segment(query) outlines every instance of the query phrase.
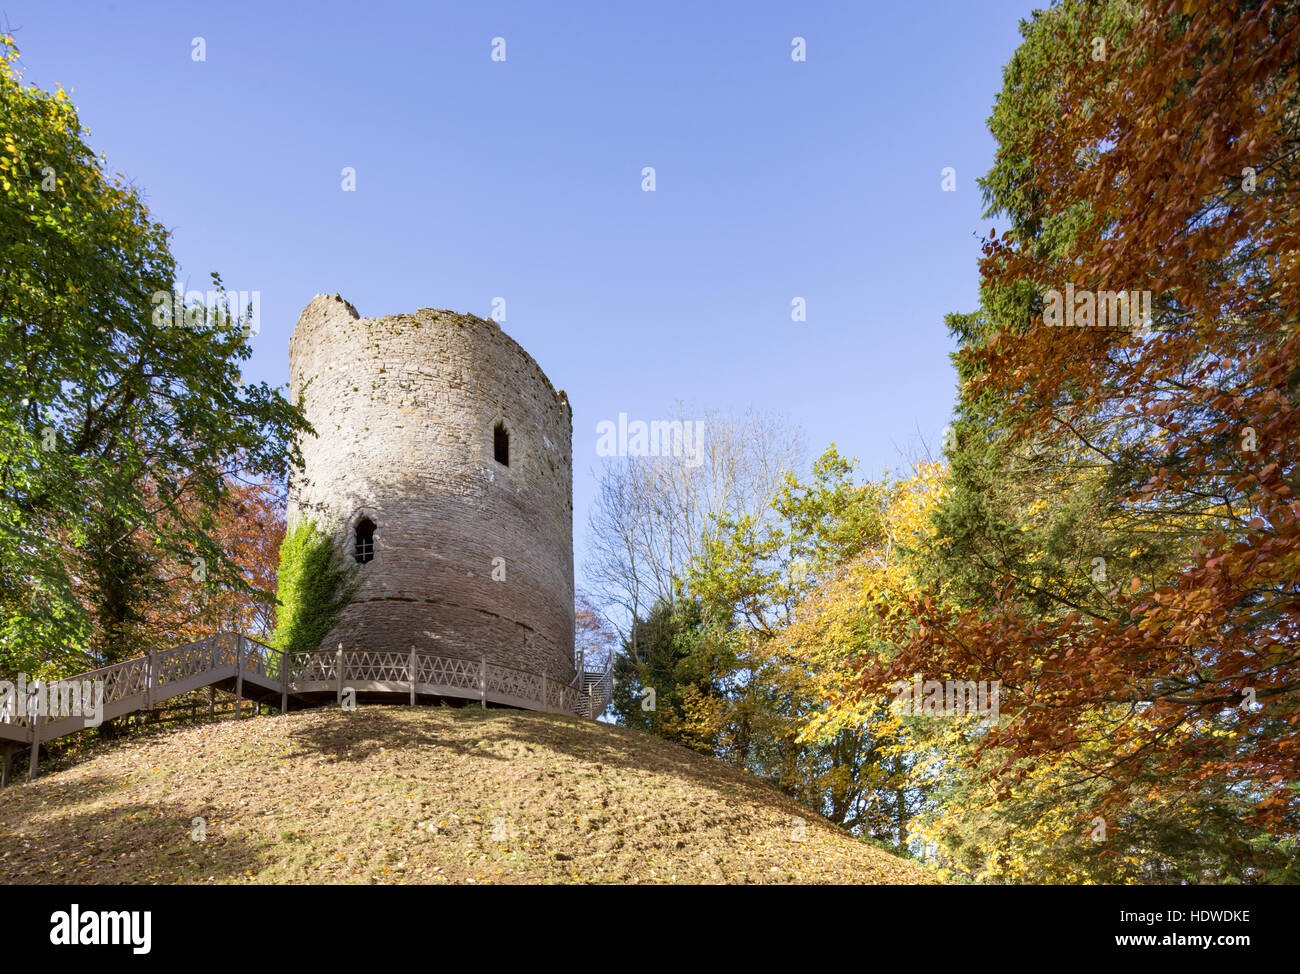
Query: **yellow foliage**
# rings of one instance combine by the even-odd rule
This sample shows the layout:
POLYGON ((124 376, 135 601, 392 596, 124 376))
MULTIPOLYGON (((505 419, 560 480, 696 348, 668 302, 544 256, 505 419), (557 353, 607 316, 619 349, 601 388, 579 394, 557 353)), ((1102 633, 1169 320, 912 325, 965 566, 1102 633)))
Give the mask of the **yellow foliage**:
MULTIPOLYGON (((939 462, 919 465, 910 477, 890 485, 881 517, 885 528, 883 543, 866 550, 833 575, 799 605, 773 648, 790 664, 790 672, 807 684, 812 696, 828 703, 808 721, 800 733, 800 740, 828 739, 844 728, 868 721, 880 701, 858 692, 853 680, 862 655, 876 651, 872 633, 874 607, 899 595, 916 592, 913 552, 933 531, 929 518, 942 496, 945 469, 939 462)), ((893 730, 904 737, 901 721, 893 730)))

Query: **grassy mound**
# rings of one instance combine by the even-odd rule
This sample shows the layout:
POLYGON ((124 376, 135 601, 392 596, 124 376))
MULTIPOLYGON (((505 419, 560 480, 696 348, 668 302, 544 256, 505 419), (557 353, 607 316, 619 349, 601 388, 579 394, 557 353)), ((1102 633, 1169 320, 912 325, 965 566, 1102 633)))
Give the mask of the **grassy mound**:
POLYGON ((0 791, 0 870, 9 882, 102 883, 460 883, 534 882, 935 883, 929 870, 854 838, 753 777, 648 734, 571 718, 507 710, 371 706, 347 712, 332 708, 199 726, 106 747, 76 766, 0 791))

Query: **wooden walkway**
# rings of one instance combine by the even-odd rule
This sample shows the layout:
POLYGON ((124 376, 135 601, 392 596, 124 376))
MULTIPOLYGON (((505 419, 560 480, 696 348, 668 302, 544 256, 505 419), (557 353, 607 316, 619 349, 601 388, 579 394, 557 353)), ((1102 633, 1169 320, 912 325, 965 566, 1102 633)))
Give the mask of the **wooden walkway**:
MULTIPOLYGON (((358 702, 391 703, 402 698, 412 705, 452 698, 551 713, 568 713, 594 720, 604 712, 612 694, 612 674, 608 665, 603 671, 585 671, 569 683, 479 659, 448 657, 413 648, 408 652, 340 650, 285 654, 239 633, 224 633, 73 676, 57 682, 103 681, 103 721, 153 707, 170 698, 208 686, 234 692, 237 702, 257 701, 285 712, 340 701, 350 689, 358 702)), ((10 700, 7 712, 0 709, 0 748, 3 752, 2 785, 9 781, 14 754, 30 748, 29 780, 37 777, 40 743, 86 730, 85 717, 29 716, 25 701, 10 700)))

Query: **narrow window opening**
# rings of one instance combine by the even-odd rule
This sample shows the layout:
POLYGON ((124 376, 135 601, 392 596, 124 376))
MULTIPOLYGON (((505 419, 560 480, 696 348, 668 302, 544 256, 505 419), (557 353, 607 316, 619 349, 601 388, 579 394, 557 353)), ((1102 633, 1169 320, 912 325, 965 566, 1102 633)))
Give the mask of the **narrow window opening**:
POLYGON ((509 466, 509 434, 503 423, 499 422, 494 427, 493 433, 494 439, 494 453, 496 461, 505 466, 509 466))
POLYGON ((355 546, 354 555, 357 563, 368 563, 374 558, 374 534, 376 527, 373 521, 368 518, 364 518, 356 525, 355 538, 355 546))

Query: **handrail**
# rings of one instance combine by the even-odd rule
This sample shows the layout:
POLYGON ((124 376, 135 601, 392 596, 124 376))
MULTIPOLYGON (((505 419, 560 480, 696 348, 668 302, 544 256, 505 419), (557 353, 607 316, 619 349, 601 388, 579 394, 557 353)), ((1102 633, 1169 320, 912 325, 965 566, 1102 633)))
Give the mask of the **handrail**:
MULTIPOLYGON (((241 633, 222 632, 165 650, 153 652, 57 680, 36 681, 46 686, 91 680, 103 681, 102 714, 112 705, 115 717, 150 708, 160 699, 158 690, 184 685, 170 696, 229 679, 233 669, 237 695, 241 697, 250 677, 261 693, 280 693, 282 710, 292 696, 301 706, 319 703, 320 684, 334 683, 340 691, 347 679, 404 685, 413 700, 419 685, 436 688, 435 694, 445 690, 462 691, 464 698, 518 705, 547 712, 565 712, 595 720, 604 713, 612 694, 612 661, 608 661, 600 680, 590 684, 580 669, 568 683, 503 663, 489 663, 485 657, 444 656, 422 648, 409 651, 350 649, 285 652, 241 633), (302 685, 318 683, 311 691, 302 685)), ((45 714, 32 719, 13 693, 13 705, 0 714, 0 724, 13 729, 3 736, 4 778, 6 782, 13 747, 29 743, 33 752, 29 775, 34 778, 40 743, 84 730, 82 718, 45 714)))
MULTIPOLYGON (((57 680, 40 681, 45 685, 96 680, 103 680, 105 707, 130 696, 163 687, 193 675, 237 663, 242 671, 294 686, 315 667, 320 678, 332 679, 337 651, 321 650, 286 652, 239 633, 222 632, 168 649, 120 661, 57 680), (287 682, 284 674, 285 657, 289 660, 287 682)), ((594 717, 603 712, 585 684, 586 673, 579 671, 569 683, 547 680, 547 685, 557 688, 561 709, 594 717)), ((433 665, 417 668, 415 683, 419 684, 418 671, 425 668, 444 675, 481 661, 468 656, 445 656, 423 648, 414 650, 419 662, 433 665)), ((506 685, 512 677, 517 678, 515 690, 534 680, 540 686, 544 675, 509 664, 485 661, 494 685, 506 685)), ((409 682, 409 678, 398 677, 396 671, 409 669, 408 652, 353 648, 343 650, 346 671, 356 659, 388 655, 401 664, 389 676, 374 678, 389 682, 409 682)), ((30 727, 30 717, 25 713, 0 713, 0 723, 30 727)), ((476 687, 477 673, 470 680, 435 684, 462 689, 476 687)), ((604 675, 597 684, 606 704, 610 667, 607 662, 604 675)), ((523 696, 550 710, 550 701, 538 693, 523 696)), ((39 719, 45 724, 56 718, 43 714, 39 719)))
MULTIPOLYGON (((445 656, 426 649, 413 649, 418 661, 414 682, 527 701, 542 710, 560 710, 583 716, 591 715, 593 703, 584 685, 584 674, 577 673, 572 681, 563 683, 541 674, 504 663, 490 662, 485 657, 445 656), (420 679, 423 672, 439 679, 420 679), (486 678, 487 688, 479 685, 486 678)), ((293 652, 289 669, 288 689, 306 682, 319 684, 351 679, 410 685, 410 650, 337 649, 293 652), (342 678, 337 669, 341 658, 344 665, 342 678)))

